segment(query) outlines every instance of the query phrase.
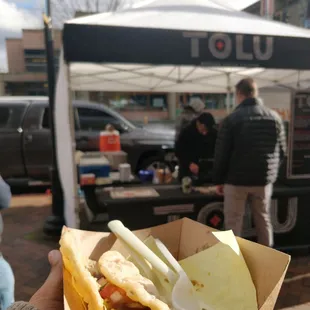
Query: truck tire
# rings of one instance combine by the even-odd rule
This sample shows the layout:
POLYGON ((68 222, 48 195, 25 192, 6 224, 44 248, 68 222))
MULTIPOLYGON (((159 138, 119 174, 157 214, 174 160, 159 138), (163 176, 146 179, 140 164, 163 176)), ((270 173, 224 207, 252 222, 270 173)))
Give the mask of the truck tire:
POLYGON ((197 220, 199 222, 210 227, 220 230, 224 229, 224 213, 223 202, 211 202, 201 208, 198 213, 197 220))

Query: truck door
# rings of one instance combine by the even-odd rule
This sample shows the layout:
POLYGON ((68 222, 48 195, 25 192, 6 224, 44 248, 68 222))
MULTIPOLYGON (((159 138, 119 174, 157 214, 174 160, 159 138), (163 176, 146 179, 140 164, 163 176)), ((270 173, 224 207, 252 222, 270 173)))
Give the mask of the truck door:
POLYGON ((0 173, 3 178, 7 179, 12 178, 25 177, 26 172, 25 170, 22 153, 22 130, 21 125, 24 114, 27 108, 27 103, 23 102, 19 103, 11 101, 7 103, 1 103, 0 108, 0 143, 1 147, 0 152, 0 173))
POLYGON ((34 102, 27 112, 25 119, 24 125, 23 144, 25 163, 26 168, 29 178, 40 180, 49 180, 50 175, 49 173, 52 162, 52 143, 49 122, 48 108, 46 103, 34 102))

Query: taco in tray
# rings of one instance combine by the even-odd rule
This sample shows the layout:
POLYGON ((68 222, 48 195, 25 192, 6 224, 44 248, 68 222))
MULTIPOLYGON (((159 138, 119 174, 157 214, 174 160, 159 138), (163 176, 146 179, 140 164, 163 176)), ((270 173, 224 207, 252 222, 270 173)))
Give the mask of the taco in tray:
POLYGON ((81 241, 70 229, 65 227, 63 230, 60 242, 60 250, 63 257, 64 267, 67 273, 71 275, 71 285, 83 301, 85 309, 92 310, 169 310, 170 308, 166 303, 162 301, 154 284, 148 279, 142 276, 136 266, 131 262, 125 259, 123 255, 116 251, 108 251, 102 254, 98 261, 92 261, 78 250, 81 248, 81 241))

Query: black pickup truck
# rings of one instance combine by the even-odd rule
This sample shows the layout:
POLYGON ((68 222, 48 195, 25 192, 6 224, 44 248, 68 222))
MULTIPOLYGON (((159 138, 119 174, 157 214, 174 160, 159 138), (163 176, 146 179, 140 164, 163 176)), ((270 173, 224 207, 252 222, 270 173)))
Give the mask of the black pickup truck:
MULTIPOLYGON (((48 101, 46 97, 0 97, 0 139, 1 143, 0 156, 0 174, 11 185, 38 185, 49 181, 49 173, 51 162, 51 141, 48 111, 48 101)), ((104 129, 107 124, 113 124, 121 134, 122 149, 128 153, 128 160, 135 172, 142 169, 167 162, 167 157, 172 156, 174 144, 174 131, 169 129, 153 130, 136 126, 111 109, 102 104, 91 103, 86 101, 74 101, 73 105, 75 118, 76 144, 77 149, 83 151, 98 151, 98 139, 100 131, 104 129)))

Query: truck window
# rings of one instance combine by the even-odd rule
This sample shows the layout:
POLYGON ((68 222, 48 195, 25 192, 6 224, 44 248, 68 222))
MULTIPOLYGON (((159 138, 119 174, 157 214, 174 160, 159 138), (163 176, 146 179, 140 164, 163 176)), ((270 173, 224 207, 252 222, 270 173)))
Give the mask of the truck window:
POLYGON ((12 113, 11 109, 7 107, 0 107, 0 128, 7 128, 8 122, 9 124, 10 117, 12 113))
POLYGON ((24 114, 26 107, 26 105, 20 104, 15 104, 11 103, 13 104, 1 104, 0 109, 0 129, 16 129, 20 127, 24 114))
POLYGON ((49 129, 50 129, 49 113, 49 108, 45 108, 44 111, 42 122, 42 128, 49 129))
MULTIPOLYGON (((42 121, 42 128, 49 129, 50 129, 49 111, 49 110, 48 106, 47 108, 44 109, 44 111, 42 121)), ((79 129, 79 127, 77 123, 77 119, 76 115, 74 115, 75 119, 75 130, 79 129)))
POLYGON ((109 114, 103 111, 98 109, 86 108, 77 108, 78 112, 80 127, 83 130, 93 131, 104 130, 107 124, 112 124, 115 128, 121 132, 123 132, 124 131, 122 127, 121 121, 109 114))

